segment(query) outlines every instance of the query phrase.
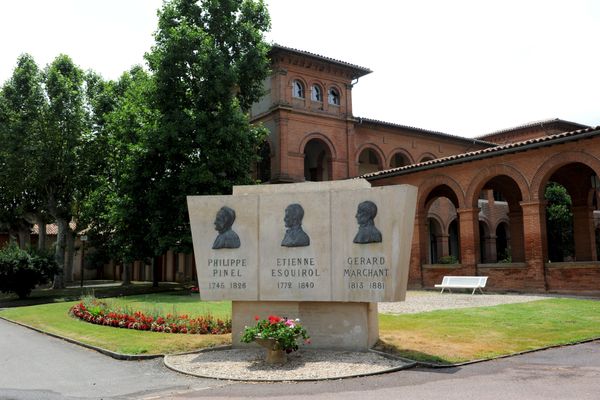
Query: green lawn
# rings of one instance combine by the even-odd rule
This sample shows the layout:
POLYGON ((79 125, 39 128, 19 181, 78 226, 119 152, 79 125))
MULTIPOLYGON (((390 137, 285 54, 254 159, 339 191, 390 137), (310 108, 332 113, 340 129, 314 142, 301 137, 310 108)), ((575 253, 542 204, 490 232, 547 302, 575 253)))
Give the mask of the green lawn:
POLYGON ((182 291, 189 293, 189 285, 179 284, 171 282, 161 282, 158 287, 153 287, 151 282, 132 282, 132 284, 127 286, 122 286, 120 282, 114 281, 90 281, 82 288, 77 286, 73 286, 63 289, 51 289, 48 285, 34 289, 28 298, 24 299, 19 299, 14 293, 0 293, 0 308, 7 308, 58 302, 73 301, 80 299, 84 295, 93 294, 99 298, 137 295, 163 292, 182 291))
MULTIPOLYGON (((451 363, 491 357, 556 345, 573 343, 587 339, 600 337, 600 301, 562 298, 488 307, 436 311, 416 314, 394 315, 380 315, 380 341, 378 348, 417 360, 444 363, 451 363)), ((76 302, 65 302, 7 309, 0 312, 0 316, 27 324, 54 333, 117 352, 129 354, 153 354, 189 351, 220 344, 230 344, 231 335, 198 335, 170 334, 114 328, 87 323, 67 316, 68 309, 76 302)), ((216 317, 231 316, 231 302, 203 302, 184 292, 175 292, 114 298, 110 300, 122 305, 126 304, 135 309, 152 309, 158 307, 167 312, 196 316, 210 314, 216 317)))
MULTIPOLYGON (((116 352, 127 354, 158 354, 182 352, 223 344, 229 344, 231 340, 231 335, 201 335, 169 334, 116 328, 92 324, 73 318, 68 315, 69 308, 78 302, 63 302, 50 304, 13 308, 0 311, 0 316, 13 320, 53 333, 116 352)), ((156 307, 161 308, 167 313, 174 311, 179 314, 188 314, 192 317, 210 314, 215 317, 225 317, 231 315, 231 302, 201 302, 197 295, 174 293, 166 294, 142 295, 114 298, 109 300, 117 304, 127 304, 136 309, 146 308, 151 309, 156 307)))
POLYGON ((444 363, 452 363, 492 357, 557 345, 573 343, 588 339, 600 337, 600 301, 561 298, 498 306, 447 310, 405 315, 380 315, 380 348, 414 359, 444 363))

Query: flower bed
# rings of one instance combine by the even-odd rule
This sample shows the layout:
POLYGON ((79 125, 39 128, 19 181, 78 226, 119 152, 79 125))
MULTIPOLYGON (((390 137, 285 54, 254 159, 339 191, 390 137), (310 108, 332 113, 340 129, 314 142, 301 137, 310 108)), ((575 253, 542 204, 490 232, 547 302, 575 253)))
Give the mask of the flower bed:
POLYGON ((211 316, 203 316, 191 318, 187 315, 177 315, 167 314, 166 316, 152 315, 147 315, 140 311, 133 312, 112 307, 106 302, 94 298, 85 300, 75 305, 69 311, 69 315, 91 323, 114 327, 158 332, 190 334, 220 334, 231 333, 231 319, 224 320, 216 319, 211 316))

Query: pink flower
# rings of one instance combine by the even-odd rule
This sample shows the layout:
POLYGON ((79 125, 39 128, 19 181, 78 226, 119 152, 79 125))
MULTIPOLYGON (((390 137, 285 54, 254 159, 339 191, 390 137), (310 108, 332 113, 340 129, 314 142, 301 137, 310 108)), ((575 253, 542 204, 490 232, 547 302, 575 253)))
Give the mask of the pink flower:
POLYGON ((284 325, 292 328, 296 326, 295 325, 294 321, 290 320, 286 320, 284 324, 286 324, 284 325))

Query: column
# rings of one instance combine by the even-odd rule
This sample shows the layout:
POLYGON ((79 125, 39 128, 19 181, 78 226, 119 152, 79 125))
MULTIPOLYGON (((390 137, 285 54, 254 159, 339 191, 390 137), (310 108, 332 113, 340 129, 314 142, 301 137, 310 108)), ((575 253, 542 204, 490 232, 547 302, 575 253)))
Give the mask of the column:
POLYGON ((173 251, 169 250, 166 254, 166 267, 165 265, 166 273, 166 281, 172 282, 175 280, 174 267, 174 262, 173 251))
POLYGON ((276 133, 279 145, 277 148, 277 157, 275 157, 277 164, 276 166, 272 166, 273 170, 272 176, 274 181, 287 182, 292 182, 291 178, 289 177, 288 146, 288 119, 280 116, 277 116, 274 120, 276 127, 276 133))
POLYGON ((544 209, 546 205, 545 201, 533 201, 529 202, 521 202, 524 232, 524 247, 525 261, 528 265, 527 280, 524 287, 535 289, 547 290, 547 286, 545 276, 545 262, 547 259, 546 226, 544 209))
POLYGON ((476 275, 476 267, 479 256, 479 241, 478 228, 479 220, 478 220, 480 209, 478 208, 465 208, 463 209, 457 209, 459 220, 460 253, 460 261, 466 275, 476 275))
POLYGON ((186 255, 183 253, 179 253, 177 254, 178 260, 177 264, 176 281, 182 284, 185 280, 185 273, 186 255))
POLYGON ((438 254, 442 257, 448 256, 450 255, 449 246, 449 235, 447 234, 442 234, 437 238, 438 250, 438 254))
POLYGON ((482 254, 482 263, 496 263, 498 260, 496 245, 496 239, 497 239, 496 235, 491 235, 484 238, 485 258, 482 254))
POLYGON ((524 237, 523 212, 521 211, 514 211, 508 213, 509 221, 509 226, 510 234, 509 245, 511 249, 512 262, 521 262, 525 261, 524 237))
POLYGON ((575 250, 575 261, 597 261, 596 247, 595 242, 595 234, 593 216, 593 209, 586 205, 581 206, 572 206, 575 250))
POLYGON ((423 287, 422 264, 427 263, 426 259, 427 255, 427 246, 428 240, 426 218, 426 213, 418 209, 415 216, 413 236, 411 251, 409 275, 409 285, 415 285, 413 286, 423 287))

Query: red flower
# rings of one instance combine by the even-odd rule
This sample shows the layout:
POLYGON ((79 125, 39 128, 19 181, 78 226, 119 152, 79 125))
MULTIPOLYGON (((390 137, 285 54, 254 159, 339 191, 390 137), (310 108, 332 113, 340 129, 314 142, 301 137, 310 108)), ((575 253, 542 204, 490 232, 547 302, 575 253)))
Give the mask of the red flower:
POLYGON ((255 315, 254 319, 257 321, 261 318, 257 315, 255 315))
POLYGON ((278 316, 270 315, 268 318, 270 324, 274 324, 279 323, 282 319, 282 318, 278 316))

